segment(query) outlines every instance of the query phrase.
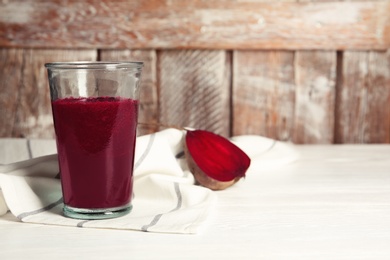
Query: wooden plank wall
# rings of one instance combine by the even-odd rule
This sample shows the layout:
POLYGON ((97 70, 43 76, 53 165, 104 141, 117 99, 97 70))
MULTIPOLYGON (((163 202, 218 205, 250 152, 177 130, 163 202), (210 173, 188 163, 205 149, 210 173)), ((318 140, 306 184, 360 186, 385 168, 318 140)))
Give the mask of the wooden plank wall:
POLYGON ((297 143, 390 143, 390 18, 390 1, 273 1, 255 0, 241 1, 225 0, 209 1, 193 0, 189 1, 171 0, 149 1, 78 1, 10 0, 0 3, 0 137, 53 138, 53 132, 46 74, 43 63, 54 61, 87 60, 139 60, 145 62, 142 83, 140 121, 152 124, 140 128, 140 134, 155 132, 157 123, 188 126, 210 130, 226 136, 248 134, 256 134, 297 143))

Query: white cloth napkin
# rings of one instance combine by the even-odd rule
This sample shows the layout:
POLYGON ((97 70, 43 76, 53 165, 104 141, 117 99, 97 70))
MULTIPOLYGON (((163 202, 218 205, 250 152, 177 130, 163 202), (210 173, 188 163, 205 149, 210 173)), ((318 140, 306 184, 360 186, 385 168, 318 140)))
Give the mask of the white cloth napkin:
MULTIPOLYGON (((0 165, 0 216, 6 214, 8 210, 18 219, 23 222, 90 228, 102 228, 134 230, 169 233, 198 233, 206 224, 217 202, 217 193, 203 187, 194 185, 194 178, 187 168, 182 150, 184 132, 174 129, 168 129, 157 133, 138 137, 136 146, 135 159, 133 208, 130 214, 118 218, 103 220, 78 220, 64 217, 62 213, 62 198, 60 182, 56 177, 59 171, 56 154, 31 159, 6 165, 0 165)), ((252 162, 247 174, 280 166, 296 159, 297 154, 292 145, 257 136, 241 136, 231 139, 251 157, 252 162)))

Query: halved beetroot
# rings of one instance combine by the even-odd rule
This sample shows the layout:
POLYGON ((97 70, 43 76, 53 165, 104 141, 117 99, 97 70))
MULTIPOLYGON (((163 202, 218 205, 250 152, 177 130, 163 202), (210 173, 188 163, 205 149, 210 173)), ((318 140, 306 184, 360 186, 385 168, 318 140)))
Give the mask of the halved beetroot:
POLYGON ((232 185, 245 175, 246 172, 250 165, 250 158, 242 150, 227 139, 221 136, 205 130, 187 130, 185 141, 185 152, 188 165, 196 180, 201 185, 214 190, 222 190, 232 185))

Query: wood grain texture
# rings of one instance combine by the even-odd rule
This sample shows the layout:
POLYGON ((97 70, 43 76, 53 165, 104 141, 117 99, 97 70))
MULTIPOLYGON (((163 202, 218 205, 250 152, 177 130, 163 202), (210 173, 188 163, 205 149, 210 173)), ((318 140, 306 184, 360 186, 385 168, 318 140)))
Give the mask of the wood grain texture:
POLYGON ((82 60, 96 60, 96 51, 93 50, 89 51, 45 50, 23 49, 2 49, 0 53, 0 60, 6 62, 0 62, 0 78, 5 79, 0 82, 1 97, 0 100, 0 106, 2 110, 0 117, 1 132, 0 133, 2 137, 8 136, 17 137, 40 138, 54 138, 54 132, 50 102, 49 88, 46 69, 43 65, 48 62, 59 61, 82 60))
POLYGON ((138 134, 141 135, 154 132, 158 129, 157 125, 158 121, 158 100, 156 67, 157 63, 155 50, 100 50, 100 59, 103 61, 114 61, 118 60, 122 61, 126 60, 129 61, 141 61, 145 63, 142 71, 139 114, 139 122, 146 123, 147 125, 143 124, 138 126, 138 134))
POLYGON ((336 86, 336 67, 337 59, 336 52, 332 51, 298 51, 295 55, 295 74, 296 92, 295 105, 294 134, 293 143, 307 144, 312 143, 333 143, 334 139, 334 126, 336 86))
POLYGON ((22 70, 21 66, 23 63, 23 51, 16 49, 0 49, 0 137, 11 137, 13 133, 13 127, 15 123, 16 113, 17 113, 19 97, 20 97, 19 88, 22 83, 22 70))
POLYGON ((363 52, 349 51, 343 53, 342 68, 342 80, 337 94, 338 102, 337 112, 336 143, 390 143, 390 60, 388 52, 363 52))
POLYGON ((213 1, 193 0, 189 1, 175 0, 144 1, 140 0, 128 1, 86 1, 70 0, 65 2, 60 0, 8 0, 0 3, 0 46, 10 47, 57 48, 131 48, 163 49, 170 48, 215 49, 364 49, 386 50, 390 45, 390 1, 364 1, 342 2, 338 1, 304 2, 268 2, 248 0, 241 1, 219 0, 213 1))
POLYGON ((184 126, 208 130, 226 136, 230 135, 230 54, 224 51, 188 50, 178 50, 174 51, 159 51, 158 60, 159 104, 160 110, 159 118, 161 123, 171 125, 184 126))
POLYGON ((293 126, 294 112, 295 87, 294 82, 294 53, 287 51, 235 51, 233 57, 233 91, 232 95, 233 103, 233 135, 252 134, 257 134, 280 140, 290 140, 293 126))

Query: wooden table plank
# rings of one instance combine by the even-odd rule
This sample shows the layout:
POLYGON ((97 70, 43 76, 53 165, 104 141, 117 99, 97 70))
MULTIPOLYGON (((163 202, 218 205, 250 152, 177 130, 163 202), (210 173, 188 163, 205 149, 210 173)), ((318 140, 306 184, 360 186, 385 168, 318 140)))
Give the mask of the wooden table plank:
POLYGON ((159 103, 159 119, 161 124, 192 127, 200 129, 205 129, 226 136, 230 136, 230 54, 224 51, 179 50, 174 51, 160 51, 158 57, 158 71, 159 103))
POLYGON ((138 134, 142 135, 154 132, 158 130, 157 124, 158 122, 158 103, 157 80, 156 68, 157 64, 156 54, 156 50, 101 50, 99 56, 101 61, 113 61, 117 60, 136 61, 140 61, 144 62, 141 81, 140 101, 139 114, 139 122, 146 123, 138 126, 138 134))
POLYGON ((337 94, 338 104, 337 110, 336 139, 336 143, 390 143, 390 56, 388 52, 363 52, 349 51, 343 53, 342 72, 342 79, 340 87, 337 94))
POLYGON ((0 137, 8 137, 12 136, 13 132, 13 128, 15 123, 15 117, 17 112, 18 106, 17 106, 20 95, 18 87, 23 79, 22 74, 21 64, 23 64, 23 51, 16 49, 0 49, 0 109, 0 137))
POLYGON ((293 143, 303 143, 307 144, 314 143, 333 143, 334 139, 334 127, 336 84, 336 52, 332 51, 298 51, 295 55, 295 72, 296 88, 295 111, 294 127, 293 128, 294 134, 293 143))
POLYGON ((0 82, 0 89, 5 91, 5 95, 10 94, 8 99, 2 95, 0 107, 5 108, 5 111, 1 113, 0 118, 2 127, 1 136, 6 136, 36 138, 52 138, 54 135, 54 131, 51 110, 49 88, 46 69, 43 65, 48 62, 63 61, 90 60, 96 60, 96 50, 53 50, 19 49, 2 49, 0 60, 6 63, 0 62, 0 68, 1 78, 6 80, 0 82))
POLYGON ((235 51, 233 58, 233 92, 232 96, 233 102, 232 108, 233 112, 233 135, 252 134, 256 134, 280 140, 290 140, 291 138, 294 116, 295 95, 294 72, 294 53, 287 51, 235 51))
POLYGON ((208 1, 194 0, 190 1, 174 0, 146 1, 139 0, 129 1, 83 1, 72 0, 64 2, 60 0, 11 0, 0 3, 0 46, 11 47, 82 48, 138 48, 159 49, 163 48, 254 49, 386 49, 390 46, 390 1, 363 1, 343 2, 339 1, 303 2, 230 1, 224 0, 208 1))

